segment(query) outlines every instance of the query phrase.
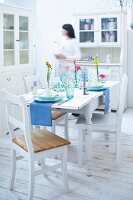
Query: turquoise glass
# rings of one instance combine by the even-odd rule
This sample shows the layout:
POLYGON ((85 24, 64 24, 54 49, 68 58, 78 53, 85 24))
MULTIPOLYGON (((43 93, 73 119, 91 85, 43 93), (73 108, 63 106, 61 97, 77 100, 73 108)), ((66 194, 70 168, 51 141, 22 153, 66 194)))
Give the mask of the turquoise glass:
POLYGON ((74 96, 74 87, 67 87, 66 90, 66 96, 68 100, 69 98, 69 100, 73 98, 74 96))
POLYGON ((63 86, 62 82, 61 82, 59 77, 56 77, 54 81, 52 83, 52 88, 54 91, 61 92, 65 90, 64 86, 63 86))

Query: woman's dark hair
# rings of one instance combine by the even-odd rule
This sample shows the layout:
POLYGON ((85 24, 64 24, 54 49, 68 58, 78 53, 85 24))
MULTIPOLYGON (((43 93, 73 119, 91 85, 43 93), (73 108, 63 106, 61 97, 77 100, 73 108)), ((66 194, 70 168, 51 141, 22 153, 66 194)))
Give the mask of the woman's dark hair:
POLYGON ((65 24, 61 27, 68 32, 68 37, 71 38, 75 38, 75 33, 72 25, 70 24, 65 24))

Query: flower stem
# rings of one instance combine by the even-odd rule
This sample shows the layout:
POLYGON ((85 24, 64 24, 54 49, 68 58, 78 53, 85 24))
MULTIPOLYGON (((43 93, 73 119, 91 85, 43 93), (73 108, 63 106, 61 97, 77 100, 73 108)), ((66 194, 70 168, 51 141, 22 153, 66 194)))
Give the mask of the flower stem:
POLYGON ((76 64, 75 67, 75 86, 76 88, 78 84, 77 81, 77 73, 76 64))
POLYGON ((99 72, 98 65, 96 65, 97 77, 98 82, 99 80, 99 72))

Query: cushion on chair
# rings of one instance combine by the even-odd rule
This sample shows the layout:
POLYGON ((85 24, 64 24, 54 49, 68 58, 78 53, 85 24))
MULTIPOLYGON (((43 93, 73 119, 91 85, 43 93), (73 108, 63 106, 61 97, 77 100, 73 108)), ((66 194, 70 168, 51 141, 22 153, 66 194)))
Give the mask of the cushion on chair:
MULTIPOLYGON (((53 133, 46 130, 47 129, 41 129, 43 130, 34 131, 31 133, 31 137, 33 148, 35 153, 40 152, 46 150, 52 149, 58 147, 59 147, 70 144, 70 142, 65 139, 62 138, 53 133)), ((22 135, 20 136, 19 136, 14 139, 13 138, 13 142, 28 152, 27 147, 24 136, 22 135)))
POLYGON ((55 112, 53 113, 52 114, 52 120, 56 120, 62 116, 66 114, 66 112, 55 112))

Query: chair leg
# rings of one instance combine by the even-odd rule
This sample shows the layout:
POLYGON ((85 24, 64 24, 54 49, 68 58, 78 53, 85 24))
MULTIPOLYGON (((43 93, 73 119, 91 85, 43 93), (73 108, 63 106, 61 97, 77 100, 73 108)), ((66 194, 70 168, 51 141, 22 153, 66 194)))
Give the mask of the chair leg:
POLYGON ((82 125, 78 125, 78 163, 80 167, 82 165, 83 153, 83 132, 82 125))
POLYGON ((65 146, 63 152, 62 165, 63 179, 63 183, 65 192, 68 193, 69 191, 68 181, 67 170, 67 146, 65 146))
POLYGON ((65 119, 65 139, 69 140, 68 129, 68 113, 65 119))
POLYGON ((41 160, 41 165, 43 172, 44 177, 48 176, 47 175, 47 172, 45 170, 46 166, 45 163, 45 159, 41 160))
POLYGON ((52 123, 51 132, 55 133, 55 122, 53 120, 52 123))
MULTIPOLYGON (((52 121, 52 123, 51 132, 55 133, 56 129, 56 127, 54 126, 56 126, 54 121, 52 121)), ((58 155, 54 155, 54 159, 58 159, 58 155)))
POLYGON ((11 154, 12 154, 11 157, 11 178, 10 182, 9 189, 12 190, 14 185, 15 180, 16 168, 16 152, 13 148, 11 151, 12 151, 11 154))
MULTIPOLYGON (((105 144, 107 141, 108 144, 109 141, 109 134, 107 133, 104 134, 105 138, 105 144)), ((109 147, 109 143, 108 145, 107 143, 106 147, 109 147)))
POLYGON ((120 129, 116 131, 116 164, 117 168, 119 168, 121 164, 121 133, 120 129))
POLYGON ((28 200, 32 200, 33 199, 34 189, 34 161, 31 159, 29 163, 29 189, 28 200))

